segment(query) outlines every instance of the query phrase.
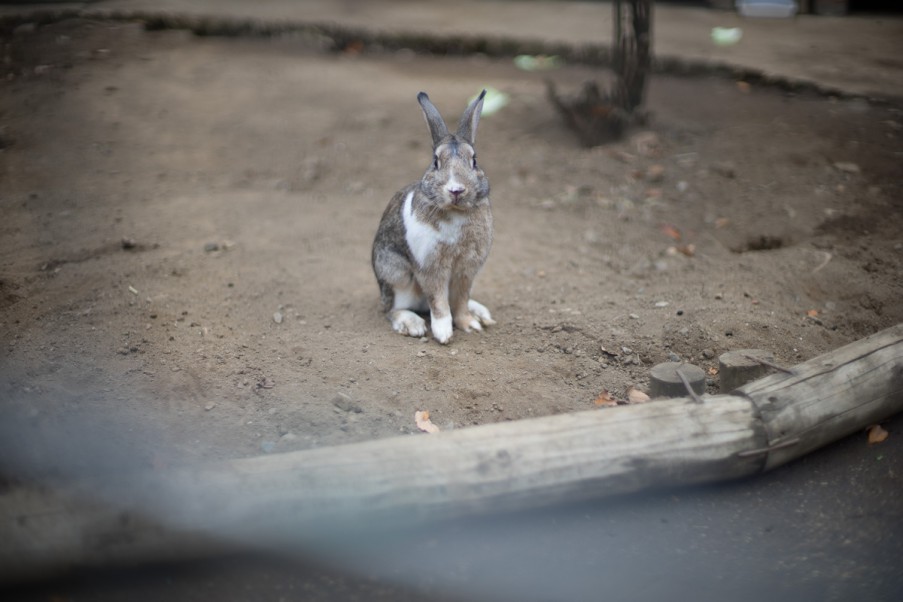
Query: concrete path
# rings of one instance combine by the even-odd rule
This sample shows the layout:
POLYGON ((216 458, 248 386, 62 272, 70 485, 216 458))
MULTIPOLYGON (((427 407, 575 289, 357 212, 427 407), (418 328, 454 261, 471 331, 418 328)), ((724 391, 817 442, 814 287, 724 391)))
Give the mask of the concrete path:
MULTIPOLYGON (((733 12, 659 4, 655 7, 654 50, 657 56, 733 65, 852 94, 903 99, 903 18, 891 16, 862 16, 830 17, 805 15, 790 19, 746 19, 733 12), (716 46, 711 39, 712 27, 742 27, 743 38, 734 46, 716 46)), ((502 37, 574 44, 610 44, 612 37, 612 8, 610 2, 460 0, 450 5, 447 1, 365 0, 102 0, 95 2, 0 4, 0 16, 63 9, 84 10, 86 14, 136 11, 270 21, 323 22, 390 33, 405 32, 502 37)))

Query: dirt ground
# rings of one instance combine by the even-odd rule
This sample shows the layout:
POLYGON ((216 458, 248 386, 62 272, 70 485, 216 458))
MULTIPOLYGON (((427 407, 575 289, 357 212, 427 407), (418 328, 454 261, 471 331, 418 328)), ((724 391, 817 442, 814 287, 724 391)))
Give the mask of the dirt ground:
POLYGON ((650 125, 622 143, 592 150, 580 149, 545 98, 543 76, 570 90, 602 73, 577 65, 540 75, 517 70, 509 60, 421 57, 410 53, 325 55, 308 39, 253 40, 197 38, 183 32, 145 32, 139 24, 67 21, 39 28, 21 27, 3 37, 0 98, 0 370, 0 392, 7 410, 28 415, 36 443, 49 432, 66 452, 47 471, 97 470, 97 462, 145 467, 282 452, 417 432, 413 412, 427 409, 441 430, 594 408, 601 390, 622 398, 629 386, 647 387, 650 366, 677 357, 711 370, 724 351, 752 347, 772 351, 780 364, 794 364, 903 321, 903 201, 899 171, 903 142, 903 116, 897 107, 853 100, 794 95, 718 79, 654 78, 649 91, 650 125), (473 292, 499 323, 484 334, 456 333, 450 345, 396 335, 378 309, 378 290, 369 264, 370 244, 383 208, 396 189, 418 178, 430 161, 429 136, 414 97, 425 89, 449 121, 456 120, 468 99, 486 84, 510 94, 510 105, 481 121, 477 150, 493 187, 496 243, 473 292), (92 455, 86 440, 117 454, 92 455))

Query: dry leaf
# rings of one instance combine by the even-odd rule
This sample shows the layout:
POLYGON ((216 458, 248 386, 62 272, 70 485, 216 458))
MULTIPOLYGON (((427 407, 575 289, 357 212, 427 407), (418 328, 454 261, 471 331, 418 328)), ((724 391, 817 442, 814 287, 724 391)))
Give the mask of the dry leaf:
POLYGON ((684 255, 688 257, 693 257, 695 254, 695 244, 690 243, 685 245, 680 245, 676 247, 676 251, 677 251, 684 255))
POLYGON ((609 391, 603 390, 595 400, 594 402, 597 406, 606 407, 613 407, 617 405, 617 402, 610 393, 609 391))
POLYGON ((429 411, 416 411, 414 416, 417 427, 421 430, 428 433, 439 433, 439 428, 430 421, 430 416, 429 411))
POLYGON ((679 230, 675 226, 668 224, 664 224, 659 228, 664 234, 672 238, 673 240, 678 241, 681 239, 681 234, 679 230))
POLYGON ((644 392, 636 388, 631 386, 627 391, 627 398, 629 403, 634 404, 646 403, 646 402, 650 401, 650 397, 644 392))
POLYGON ((807 317, 814 318, 818 316, 819 312, 817 309, 811 309, 806 312, 807 317))
POLYGON ((719 369, 717 367, 711 366, 713 367, 709 367, 707 371, 710 376, 715 376, 719 373, 719 369))
POLYGON ((890 434, 878 424, 868 427, 868 444, 875 444, 880 443, 887 439, 890 434))
POLYGON ((359 40, 354 40, 345 45, 344 50, 345 54, 352 55, 357 55, 361 53, 364 49, 364 45, 363 41, 359 40))

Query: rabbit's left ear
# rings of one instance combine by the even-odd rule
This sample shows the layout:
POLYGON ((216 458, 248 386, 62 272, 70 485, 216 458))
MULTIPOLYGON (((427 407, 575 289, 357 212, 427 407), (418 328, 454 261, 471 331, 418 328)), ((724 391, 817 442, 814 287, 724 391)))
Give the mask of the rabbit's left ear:
POLYGON ((457 135, 474 145, 477 127, 479 122, 483 104, 483 100, 486 94, 485 88, 479 95, 467 108, 462 116, 458 126, 457 135))

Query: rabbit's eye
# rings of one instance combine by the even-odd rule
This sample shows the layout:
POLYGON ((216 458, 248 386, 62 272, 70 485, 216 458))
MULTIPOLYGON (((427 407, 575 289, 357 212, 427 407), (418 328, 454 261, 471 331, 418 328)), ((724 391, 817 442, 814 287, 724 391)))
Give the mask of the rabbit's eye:
POLYGON ((437 170, 440 168, 438 156, 434 156, 433 167, 436 171, 437 170))
POLYGON ((472 159, 472 169, 477 169, 477 162, 476 155, 474 155, 472 159))

